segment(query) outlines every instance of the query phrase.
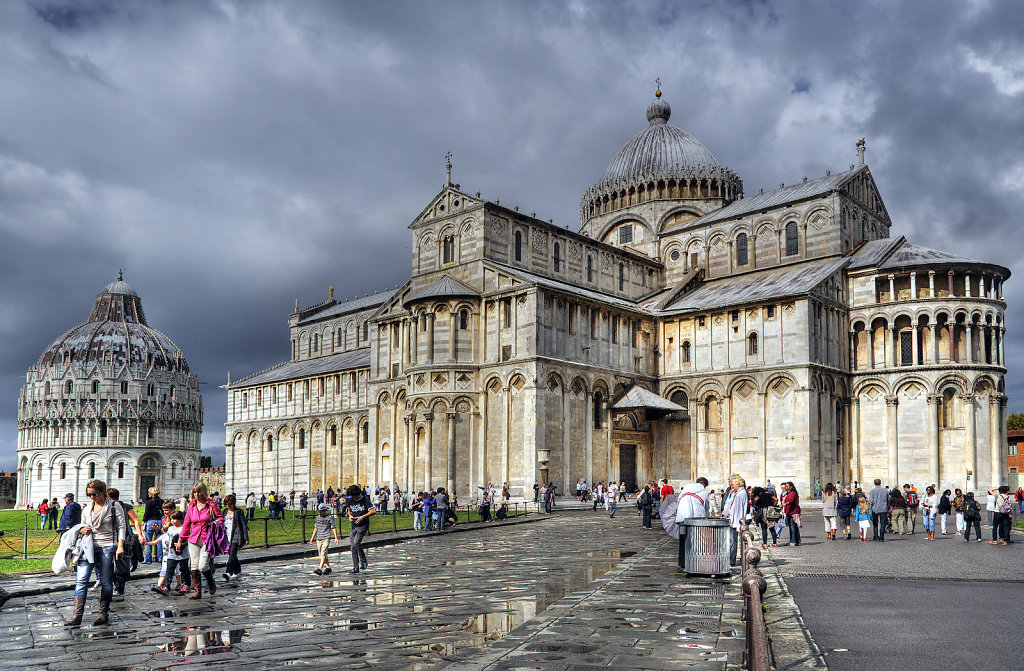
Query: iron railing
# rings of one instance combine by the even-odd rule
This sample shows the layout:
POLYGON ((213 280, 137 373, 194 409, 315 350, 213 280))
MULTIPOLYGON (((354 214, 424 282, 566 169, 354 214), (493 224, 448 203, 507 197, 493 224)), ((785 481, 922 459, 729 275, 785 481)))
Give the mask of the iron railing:
POLYGON ((743 619, 745 623, 746 644, 744 654, 743 668, 752 671, 771 671, 772 667, 771 661, 772 657, 762 603, 762 598, 767 590, 767 583, 761 572, 757 567, 761 559, 760 549, 755 547, 754 534, 747 525, 742 525, 739 532, 740 540, 742 588, 743 600, 743 619))

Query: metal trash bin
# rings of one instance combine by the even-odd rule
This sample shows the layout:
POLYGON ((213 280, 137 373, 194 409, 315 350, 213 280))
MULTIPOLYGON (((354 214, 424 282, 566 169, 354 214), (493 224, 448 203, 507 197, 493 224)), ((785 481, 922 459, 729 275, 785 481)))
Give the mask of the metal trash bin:
POLYGON ((730 575, 729 548, 729 520, 725 518, 692 518, 682 521, 680 531, 685 533, 685 544, 684 571, 688 574, 706 576, 730 575))

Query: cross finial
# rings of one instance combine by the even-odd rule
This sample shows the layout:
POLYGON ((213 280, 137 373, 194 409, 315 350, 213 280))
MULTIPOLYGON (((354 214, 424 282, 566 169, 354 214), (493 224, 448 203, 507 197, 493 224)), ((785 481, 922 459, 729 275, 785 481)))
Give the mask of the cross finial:
POLYGON ((445 154, 446 162, 446 186, 452 186, 451 174, 451 170, 452 166, 451 161, 452 154, 450 151, 445 154))
POLYGON ((661 97, 661 80, 659 76, 657 79, 656 77, 656 84, 657 88, 655 96, 659 98, 661 97))
POLYGON ((118 281, 123 281, 123 270, 121 269, 119 269, 118 276, 118 281))

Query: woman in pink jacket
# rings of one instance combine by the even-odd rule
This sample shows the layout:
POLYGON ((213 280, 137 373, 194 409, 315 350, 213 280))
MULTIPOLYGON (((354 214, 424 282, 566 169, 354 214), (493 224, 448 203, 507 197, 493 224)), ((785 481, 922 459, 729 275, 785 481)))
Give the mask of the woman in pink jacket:
POLYGON ((202 594, 201 576, 205 577, 211 596, 217 592, 214 580, 212 558, 207 549, 207 543, 212 524, 218 521, 223 522, 223 516, 216 502, 208 497, 208 489, 204 483, 197 483, 192 490, 192 497, 187 509, 177 544, 178 551, 181 552, 184 542, 188 543, 192 582, 194 590, 189 599, 200 599, 202 594))

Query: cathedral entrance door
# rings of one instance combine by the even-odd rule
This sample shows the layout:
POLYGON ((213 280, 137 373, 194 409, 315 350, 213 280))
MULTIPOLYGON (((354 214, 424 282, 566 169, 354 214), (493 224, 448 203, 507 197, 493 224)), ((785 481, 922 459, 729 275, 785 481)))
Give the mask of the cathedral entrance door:
POLYGON ((624 482, 627 492, 633 492, 637 490, 636 464, 636 445, 632 444, 619 444, 619 475, 620 481, 624 482))
POLYGON ((148 492, 150 488, 156 486, 156 475, 142 475, 140 478, 140 496, 145 500, 149 499, 148 492))

